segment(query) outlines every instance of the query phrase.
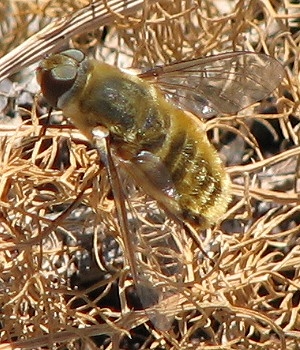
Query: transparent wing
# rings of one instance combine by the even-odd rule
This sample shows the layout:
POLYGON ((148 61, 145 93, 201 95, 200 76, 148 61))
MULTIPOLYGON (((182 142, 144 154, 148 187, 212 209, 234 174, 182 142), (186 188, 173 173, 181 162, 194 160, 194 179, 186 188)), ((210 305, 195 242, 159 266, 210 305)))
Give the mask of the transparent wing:
POLYGON ((180 290, 182 292, 186 275, 185 260, 184 254, 188 243, 183 244, 183 240, 185 232, 183 227, 167 218, 157 205, 157 202, 146 196, 143 199, 143 206, 148 209, 146 213, 144 210, 139 211, 138 206, 135 206, 136 219, 138 217, 138 229, 135 229, 134 250, 130 253, 134 253, 137 270, 137 274, 135 282, 136 291, 142 305, 152 323, 157 329, 165 331, 169 330, 179 309, 180 290))
POLYGON ((190 281, 192 276, 191 269, 192 255, 189 249, 185 228, 182 222, 178 219, 182 214, 176 199, 177 194, 169 173, 160 158, 147 151, 143 151, 130 161, 122 161, 127 173, 150 197, 144 195, 143 206, 146 210, 138 215, 142 224, 137 232, 135 254, 138 267, 136 290, 143 306, 153 324, 160 330, 168 330, 178 310, 180 294, 185 281, 190 281), (176 220, 169 219, 172 215, 176 220), (167 215, 161 208, 165 208, 167 215))
POLYGON ((183 61, 160 67, 159 66, 140 74, 139 77, 149 80, 159 88, 167 98, 175 102, 178 106, 195 114, 206 117, 210 117, 220 113, 233 114, 246 107, 266 97, 277 87, 284 76, 284 70, 282 65, 276 60, 268 55, 249 52, 235 52, 225 53, 187 61, 183 61))

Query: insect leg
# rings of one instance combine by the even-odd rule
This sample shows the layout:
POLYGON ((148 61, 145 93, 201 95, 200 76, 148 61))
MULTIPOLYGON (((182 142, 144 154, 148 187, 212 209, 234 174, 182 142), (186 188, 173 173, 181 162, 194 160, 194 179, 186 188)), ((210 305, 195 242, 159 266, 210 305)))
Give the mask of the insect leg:
POLYGON ((95 141, 95 144, 100 155, 101 159, 104 163, 107 170, 108 175, 114 197, 118 219, 121 230, 123 234, 124 248, 126 257, 130 266, 133 279, 134 283, 137 283, 138 277, 136 262, 133 254, 129 253, 134 251, 133 241, 130 238, 130 231, 125 203, 126 199, 121 185, 121 181, 110 151, 109 140, 109 133, 107 129, 99 126, 99 127, 93 129, 93 133, 95 141))

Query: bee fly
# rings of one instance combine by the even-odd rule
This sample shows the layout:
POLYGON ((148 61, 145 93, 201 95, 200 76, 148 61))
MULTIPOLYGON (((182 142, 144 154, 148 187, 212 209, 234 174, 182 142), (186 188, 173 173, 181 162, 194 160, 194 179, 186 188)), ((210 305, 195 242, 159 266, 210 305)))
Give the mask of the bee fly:
MULTIPOLYGON (((136 258, 135 249, 127 216, 125 203, 127 199, 122 188, 117 167, 121 166, 140 187, 171 217, 196 229, 208 227, 219 219, 225 212, 230 199, 230 182, 218 154, 208 140, 200 120, 195 116, 208 117, 222 113, 233 114, 270 94, 279 84, 284 75, 284 70, 279 62, 267 55, 250 52, 232 52, 160 66, 136 75, 126 73, 117 68, 87 57, 79 50, 71 49, 47 57, 41 62, 37 71, 37 78, 44 96, 51 106, 60 109, 97 148, 106 166, 114 195, 119 222, 124 236, 124 250, 131 269, 134 282, 138 285, 146 279, 136 258)), ((159 318, 162 311, 158 310, 151 319, 159 328, 166 329, 170 326, 165 318, 159 318)), ((147 300, 147 292, 140 292, 140 296, 146 307, 157 302, 155 293, 147 300)), ((158 298, 164 299, 168 287, 158 287, 162 283, 157 282, 159 293, 158 298)))

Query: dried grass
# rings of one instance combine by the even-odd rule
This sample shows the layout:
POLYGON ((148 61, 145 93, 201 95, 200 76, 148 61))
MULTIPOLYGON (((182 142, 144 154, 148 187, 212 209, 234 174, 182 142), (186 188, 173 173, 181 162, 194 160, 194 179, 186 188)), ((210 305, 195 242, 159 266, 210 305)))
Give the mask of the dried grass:
MULTIPOLYGON (((233 200, 222 224, 201 234, 202 246, 212 260, 207 259, 199 247, 187 248, 193 259, 193 279, 188 285, 176 285, 179 297, 174 304, 176 320, 170 331, 162 332, 154 329, 143 310, 133 309, 128 301, 135 296, 126 289, 132 285, 117 242, 122 245, 122 238, 114 219, 114 207, 105 170, 99 162, 97 154, 76 129, 66 124, 49 126, 42 116, 47 110, 28 98, 23 102, 19 98, 29 88, 24 83, 27 74, 13 77, 20 79, 7 99, 17 104, 17 116, 6 124, 2 118, 0 145, 0 308, 0 349, 64 349, 297 349, 300 345, 300 259, 299 236, 300 231, 299 132, 299 28, 300 6, 292 1, 237 1, 201 0, 141 2, 124 14, 123 10, 114 12, 103 2, 90 5, 83 1, 42 1, 7 1, 0 4, 1 42, 0 51, 2 64, 1 78, 7 76, 60 46, 70 44, 103 57, 109 62, 123 66, 141 67, 231 50, 253 50, 268 53, 283 63, 287 74, 282 84, 269 100, 255 105, 233 117, 219 117, 205 123, 210 136, 224 159, 233 182, 233 200), (88 33, 90 17, 79 17, 90 13, 104 4, 103 11, 94 16, 93 31, 88 33), (76 27, 75 36, 66 31, 71 23, 76 27), (109 25, 107 35, 103 36, 101 24, 109 25), (22 117, 21 125, 12 123, 22 117), (79 7, 90 6, 81 13, 79 7), (59 19, 64 13, 72 17, 59 19), (51 26, 39 32, 49 22, 51 26)), ((142 209, 143 196, 140 192, 133 205, 142 209)), ((12 112, 11 103, 3 112, 12 112)))

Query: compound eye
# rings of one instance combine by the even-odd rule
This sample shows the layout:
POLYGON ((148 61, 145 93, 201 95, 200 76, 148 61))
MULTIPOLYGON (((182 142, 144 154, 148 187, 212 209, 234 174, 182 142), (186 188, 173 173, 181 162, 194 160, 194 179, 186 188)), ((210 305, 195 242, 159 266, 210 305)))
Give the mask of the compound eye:
POLYGON ((55 67, 50 70, 52 78, 54 83, 56 82, 60 83, 63 82, 74 81, 75 78, 76 80, 77 72, 77 67, 72 66, 67 64, 62 64, 55 67))
POLYGON ((43 60, 40 64, 37 70, 37 80, 41 88, 42 93, 49 104, 54 107, 57 107, 58 101, 61 96, 72 88, 77 77, 79 67, 81 63, 85 58, 84 54, 80 51, 71 49, 72 50, 67 50, 60 53, 52 55, 43 60))
POLYGON ((70 50, 66 50, 62 52, 61 51, 61 55, 63 55, 67 57, 71 58, 79 63, 81 63, 85 58, 85 56, 83 52, 79 50, 75 49, 68 49, 70 50))

